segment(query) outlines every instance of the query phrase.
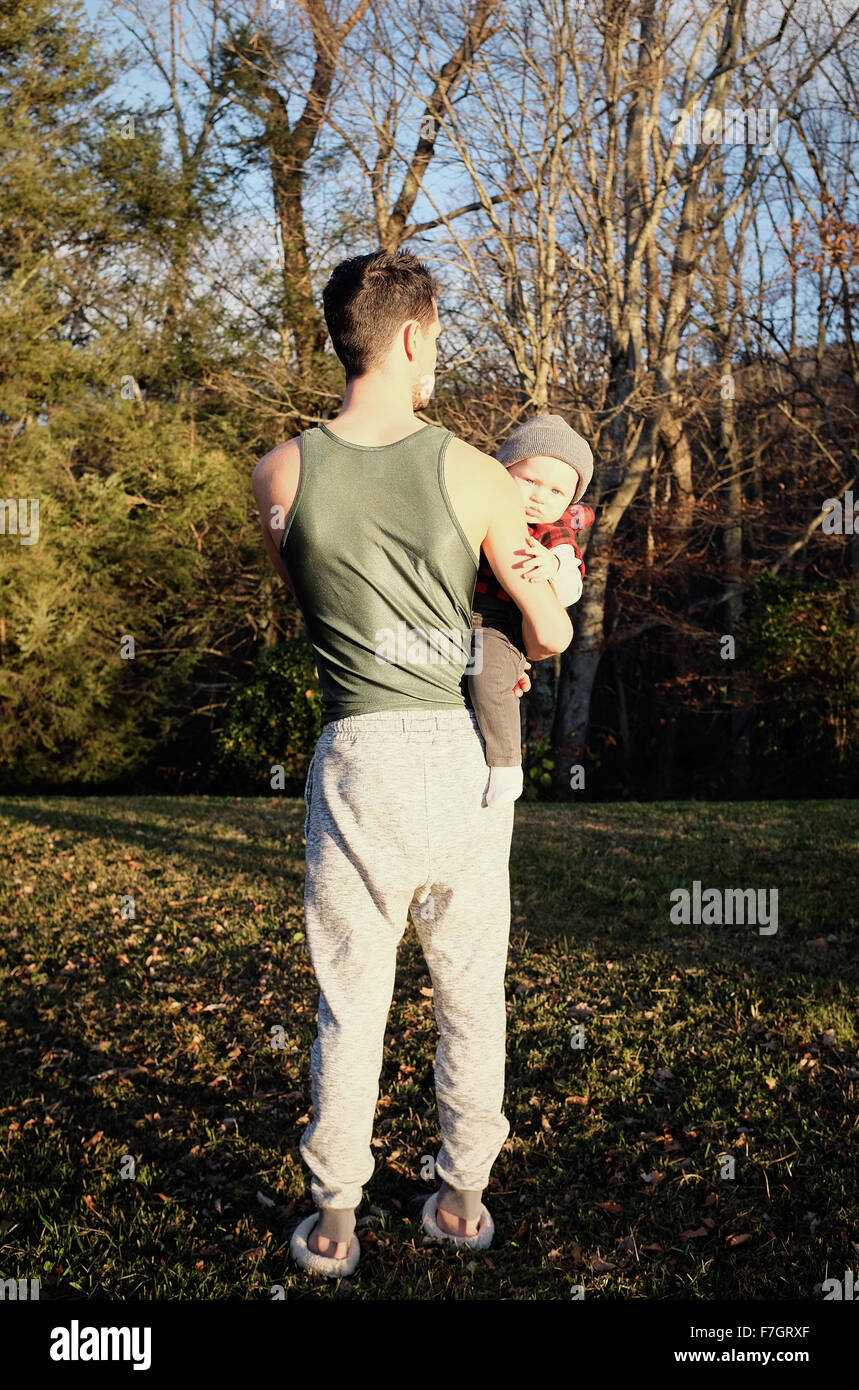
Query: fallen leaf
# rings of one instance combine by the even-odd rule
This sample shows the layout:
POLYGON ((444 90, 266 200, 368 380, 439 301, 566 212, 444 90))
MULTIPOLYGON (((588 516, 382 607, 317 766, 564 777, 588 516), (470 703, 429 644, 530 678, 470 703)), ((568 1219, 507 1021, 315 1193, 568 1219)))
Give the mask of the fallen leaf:
POLYGON ((582 1003, 570 1008, 567 1012, 569 1016, 575 1019, 583 1021, 596 1016, 596 1010, 582 1003))
POLYGON ((707 1227, 703 1225, 696 1229, 692 1229, 686 1230, 680 1233, 680 1239, 693 1239, 705 1237, 710 1233, 707 1227))
POLYGON ((751 1240, 753 1236, 749 1233, 742 1233, 744 1234, 729 1235, 726 1240, 726 1246, 733 1248, 751 1240))
POLYGON ((619 1216, 623 1209, 621 1205, 614 1201, 596 1202, 596 1207, 605 1211, 612 1215, 619 1216))
POLYGON ((616 1264, 604 1260, 600 1257, 596 1256, 591 1259, 591 1267, 595 1273, 611 1272, 617 1268, 616 1264))

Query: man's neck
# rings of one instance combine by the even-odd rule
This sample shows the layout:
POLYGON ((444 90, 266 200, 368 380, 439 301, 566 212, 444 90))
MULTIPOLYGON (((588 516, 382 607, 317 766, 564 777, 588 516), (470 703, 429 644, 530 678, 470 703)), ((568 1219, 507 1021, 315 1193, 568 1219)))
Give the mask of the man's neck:
POLYGON ((396 442, 423 427, 423 422, 415 415, 411 402, 411 391, 407 384, 398 387, 374 373, 350 381, 347 385, 340 412, 326 423, 332 432, 353 443, 371 446, 396 442))

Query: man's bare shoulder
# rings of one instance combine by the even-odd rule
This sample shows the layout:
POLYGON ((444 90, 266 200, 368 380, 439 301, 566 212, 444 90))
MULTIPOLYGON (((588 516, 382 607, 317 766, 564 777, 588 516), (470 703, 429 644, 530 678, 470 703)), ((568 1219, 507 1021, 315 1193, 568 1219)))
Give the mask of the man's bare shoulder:
POLYGON ((251 479, 252 490, 261 514, 268 517, 273 507, 277 507, 286 512, 290 510, 297 494, 300 476, 301 454, 299 436, 275 447, 256 464, 251 479))
POLYGON ((255 483, 263 479, 268 480, 285 469, 287 470, 299 464, 301 456, 300 435, 278 445, 258 461, 253 471, 252 478, 255 483))
POLYGON ((505 487, 504 480, 509 476, 506 469, 493 457, 454 435, 448 446, 447 457, 457 470, 478 481, 484 486, 505 487))

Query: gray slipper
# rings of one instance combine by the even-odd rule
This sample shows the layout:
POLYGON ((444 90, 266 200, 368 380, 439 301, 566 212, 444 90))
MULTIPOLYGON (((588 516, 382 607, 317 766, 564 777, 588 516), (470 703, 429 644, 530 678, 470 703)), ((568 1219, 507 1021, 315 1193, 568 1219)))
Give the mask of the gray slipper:
POLYGON ((494 1235, 494 1224, 491 1214, 484 1204, 482 1205, 477 1234, 473 1236, 454 1236, 442 1230, 437 1223, 436 1216, 439 1192, 434 1192, 427 1198, 422 1210, 422 1225, 426 1234, 439 1241, 448 1242, 478 1250, 485 1249, 491 1246, 494 1235))
POLYGON ((307 1242, 311 1232, 320 1219, 320 1212, 316 1211, 299 1224, 293 1232, 290 1243, 290 1253, 300 1266, 310 1272, 330 1278, 342 1278, 352 1274, 360 1259, 361 1248, 355 1231, 351 1237, 346 1257, 337 1259, 311 1251, 307 1242))

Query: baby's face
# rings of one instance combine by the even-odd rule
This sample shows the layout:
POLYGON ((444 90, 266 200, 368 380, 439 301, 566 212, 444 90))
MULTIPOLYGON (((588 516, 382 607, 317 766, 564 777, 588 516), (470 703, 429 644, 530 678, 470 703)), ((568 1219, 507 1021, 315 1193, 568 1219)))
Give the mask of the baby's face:
POLYGON ((557 521, 572 501, 579 483, 579 475, 571 465, 559 459, 547 456, 537 456, 514 463, 507 471, 515 478, 522 492, 525 505, 526 518, 529 523, 548 523, 557 521))

